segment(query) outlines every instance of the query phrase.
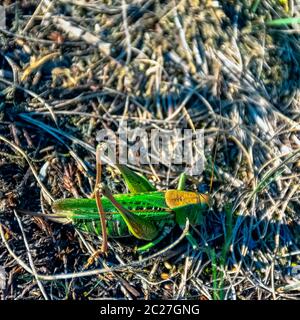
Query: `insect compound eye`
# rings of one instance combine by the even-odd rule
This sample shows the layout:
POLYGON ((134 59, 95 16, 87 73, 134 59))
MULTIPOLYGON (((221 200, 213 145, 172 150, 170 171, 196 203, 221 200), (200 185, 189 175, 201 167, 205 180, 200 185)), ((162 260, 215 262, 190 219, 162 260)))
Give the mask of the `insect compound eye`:
POLYGON ((197 190, 200 194, 201 193, 205 194, 209 192, 209 186, 207 184, 203 183, 202 183, 197 186, 197 190))

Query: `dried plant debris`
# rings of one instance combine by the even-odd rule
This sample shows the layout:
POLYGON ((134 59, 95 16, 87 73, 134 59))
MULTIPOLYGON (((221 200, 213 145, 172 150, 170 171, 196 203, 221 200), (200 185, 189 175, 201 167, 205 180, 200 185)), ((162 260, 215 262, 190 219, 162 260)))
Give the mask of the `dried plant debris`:
MULTIPOLYGON (((300 161, 299 113, 300 101, 300 26, 297 22, 300 12, 300 1, 260 0, 229 1, 195 0, 138 0, 101 1, 67 0, 2 1, 5 12, 5 25, 0 29, 0 299, 97 299, 106 298, 129 299, 299 299, 300 236, 299 195, 300 161), (117 131, 125 120, 129 128, 159 129, 164 130, 178 128, 203 129, 206 163, 204 173, 189 181, 190 190, 212 184, 212 204, 201 226, 193 230, 198 236, 200 247, 194 251, 182 237, 182 231, 176 229, 154 250, 140 257, 133 249, 140 242, 135 239, 110 240, 109 256, 96 259, 89 267, 87 261, 100 245, 101 239, 77 231, 70 225, 61 225, 49 220, 25 215, 22 211, 50 213, 51 200, 66 197, 90 197, 95 183, 95 148, 99 130, 107 128, 117 131)), ((159 189, 174 188, 181 169, 162 162, 152 167, 135 165, 135 169, 145 174, 159 189)), ((104 179, 114 194, 126 191, 115 170, 105 170, 104 179)))

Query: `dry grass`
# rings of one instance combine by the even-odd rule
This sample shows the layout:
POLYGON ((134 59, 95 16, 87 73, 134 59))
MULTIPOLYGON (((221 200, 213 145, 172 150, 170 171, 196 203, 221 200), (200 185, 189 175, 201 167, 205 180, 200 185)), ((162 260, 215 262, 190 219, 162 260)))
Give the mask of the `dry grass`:
MULTIPOLYGON (((203 1, 184 0, 168 1, 101 1, 62 0, 18 1, 19 5, 6 0, 7 29, 0 29, 0 253, 0 299, 100 299, 105 298, 130 299, 298 299, 300 279, 297 273, 300 260, 299 175, 300 37, 298 24, 271 25, 270 20, 300 16, 300 2, 292 0, 287 8, 278 1, 203 1), (18 209, 48 213, 52 200, 64 197, 89 197, 95 180, 95 151, 97 131, 103 128, 117 130, 124 119, 130 127, 170 129, 177 127, 204 129, 206 165, 204 173, 190 181, 189 189, 196 188, 200 183, 209 185, 214 162, 213 203, 206 215, 203 225, 197 227, 200 248, 192 251, 181 230, 174 230, 160 246, 140 257, 132 250, 138 240, 110 241, 109 255, 98 259, 94 265, 85 268, 87 260, 100 244, 100 239, 78 232, 68 225, 64 226, 35 217, 20 215, 18 209)), ((163 163, 152 168, 145 166, 135 168, 147 175, 160 189, 174 187, 181 168, 170 167, 163 163)), ((113 192, 122 192, 125 188, 112 169, 105 178, 113 192)))

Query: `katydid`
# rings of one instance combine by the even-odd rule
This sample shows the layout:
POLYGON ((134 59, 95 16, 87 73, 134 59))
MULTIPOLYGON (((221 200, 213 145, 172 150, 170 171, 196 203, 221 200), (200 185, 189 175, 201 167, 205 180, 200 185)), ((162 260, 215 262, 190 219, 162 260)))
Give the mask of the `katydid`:
MULTIPOLYGON (((171 228, 176 224, 183 228, 188 218, 191 225, 198 225, 202 222, 203 212, 207 206, 209 201, 209 195, 188 191, 184 191, 186 177, 185 174, 181 174, 178 188, 173 190, 157 191, 151 183, 143 176, 136 173, 123 164, 116 165, 120 172, 130 193, 112 195, 106 186, 100 183, 101 165, 97 167, 97 173, 95 193, 96 199, 88 198, 74 199, 76 198, 68 198, 55 201, 52 206, 56 218, 62 217, 67 219, 72 222, 75 227, 82 231, 98 235, 102 234, 103 238, 102 252, 107 250, 106 239, 106 234, 112 238, 132 236, 149 242, 136 250, 140 252, 145 251, 151 248, 163 239, 171 228), (99 213, 101 218, 101 225, 99 222, 99 213)), ((195 249, 197 242, 189 232, 186 237, 195 249)))

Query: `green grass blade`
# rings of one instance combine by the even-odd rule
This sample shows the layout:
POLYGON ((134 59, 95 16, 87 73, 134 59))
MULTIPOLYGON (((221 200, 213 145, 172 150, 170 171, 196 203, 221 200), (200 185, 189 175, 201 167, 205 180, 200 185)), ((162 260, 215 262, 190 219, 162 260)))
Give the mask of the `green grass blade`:
POLYGON ((255 0, 252 5, 251 10, 252 13, 255 13, 261 1, 262 0, 255 0))
POLYGON ((292 24, 296 24, 300 23, 300 17, 292 17, 288 18, 284 18, 271 20, 266 21, 266 25, 271 27, 271 26, 275 27, 276 26, 283 26, 292 24))
POLYGON ((210 252, 212 268, 212 272, 213 288, 213 299, 215 300, 219 300, 220 298, 218 292, 218 280, 217 263, 216 254, 214 249, 211 249, 210 252))

